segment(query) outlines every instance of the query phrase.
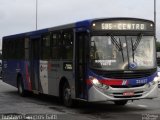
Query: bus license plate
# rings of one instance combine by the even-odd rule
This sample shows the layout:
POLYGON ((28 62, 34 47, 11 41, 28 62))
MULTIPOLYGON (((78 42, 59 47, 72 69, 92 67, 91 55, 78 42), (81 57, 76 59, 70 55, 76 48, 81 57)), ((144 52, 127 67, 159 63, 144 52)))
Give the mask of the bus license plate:
POLYGON ((134 94, 134 92, 130 91, 126 92, 125 93, 124 91, 123 96, 133 96, 134 94))

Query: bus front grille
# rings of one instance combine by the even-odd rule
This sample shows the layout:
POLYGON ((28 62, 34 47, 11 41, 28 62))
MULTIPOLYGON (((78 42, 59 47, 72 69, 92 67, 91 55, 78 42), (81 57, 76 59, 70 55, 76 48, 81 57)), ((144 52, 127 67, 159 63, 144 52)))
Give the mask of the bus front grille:
POLYGON ((142 91, 138 91, 133 93, 135 94, 131 96, 124 96, 123 93, 113 93, 114 98, 127 98, 140 97, 142 96, 144 92, 142 91))
POLYGON ((119 85, 121 86, 117 85, 111 85, 112 88, 130 88, 141 87, 145 85, 146 84, 143 84, 139 85, 119 85))
POLYGON ((132 98, 135 97, 133 98, 137 97, 141 97, 143 95, 135 95, 133 96, 114 96, 114 98, 132 98))

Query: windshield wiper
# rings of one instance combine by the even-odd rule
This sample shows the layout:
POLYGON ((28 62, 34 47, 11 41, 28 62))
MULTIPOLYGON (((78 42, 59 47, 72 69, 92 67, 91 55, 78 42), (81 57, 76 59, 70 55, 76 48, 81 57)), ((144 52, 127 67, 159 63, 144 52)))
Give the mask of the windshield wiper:
POLYGON ((143 36, 143 34, 139 34, 141 35, 137 36, 137 39, 134 45, 133 44, 133 48, 134 52, 137 48, 143 36))
POLYGON ((133 39, 131 38, 132 49, 132 53, 133 61, 134 63, 134 57, 135 51, 137 48, 141 40, 142 40, 143 34, 139 34, 141 35, 137 36, 137 38, 134 44, 133 43, 133 39))
POLYGON ((119 51, 123 50, 122 49, 121 44, 116 40, 114 36, 110 35, 112 42, 116 47, 118 50, 119 51))
POLYGON ((115 44, 115 47, 119 50, 117 51, 121 51, 123 61, 124 63, 124 57, 123 50, 120 38, 119 37, 119 42, 117 41, 113 35, 108 35, 112 38, 111 39, 112 42, 114 46, 115 44))

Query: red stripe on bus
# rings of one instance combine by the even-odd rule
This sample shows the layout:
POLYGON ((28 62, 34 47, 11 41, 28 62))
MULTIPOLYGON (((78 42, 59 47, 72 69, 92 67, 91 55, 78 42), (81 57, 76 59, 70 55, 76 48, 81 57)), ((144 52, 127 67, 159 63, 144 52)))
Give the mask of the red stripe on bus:
MULTIPOLYGON (((107 85, 111 86, 112 85, 122 85, 123 81, 124 80, 116 80, 112 79, 114 80, 111 79, 109 80, 99 80, 99 82, 104 84, 107 85)), ((86 82, 88 85, 92 85, 92 81, 91 80, 87 80, 86 82)), ((127 83, 128 83, 128 82, 127 81, 127 83)))
POLYGON ((28 84, 28 88, 31 92, 32 89, 31 86, 31 82, 28 70, 28 64, 26 62, 26 79, 28 84))
POLYGON ((101 80, 100 82, 102 83, 110 86, 111 85, 122 85, 123 81, 124 80, 101 80))
POLYGON ((92 85, 92 81, 90 80, 86 80, 87 85, 92 85))

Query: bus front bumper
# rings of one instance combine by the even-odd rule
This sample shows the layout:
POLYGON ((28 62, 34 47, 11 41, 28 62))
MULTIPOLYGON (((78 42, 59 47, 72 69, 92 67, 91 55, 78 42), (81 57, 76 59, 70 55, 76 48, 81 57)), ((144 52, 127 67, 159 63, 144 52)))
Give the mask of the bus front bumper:
POLYGON ((89 90, 88 97, 88 101, 93 102, 108 101, 125 100, 132 100, 145 99, 149 99, 156 98, 158 95, 158 83, 154 83, 156 84, 149 86, 151 85, 146 84, 146 85, 140 87, 128 88, 117 88, 109 87, 109 89, 105 90, 97 87, 93 85, 89 90))

